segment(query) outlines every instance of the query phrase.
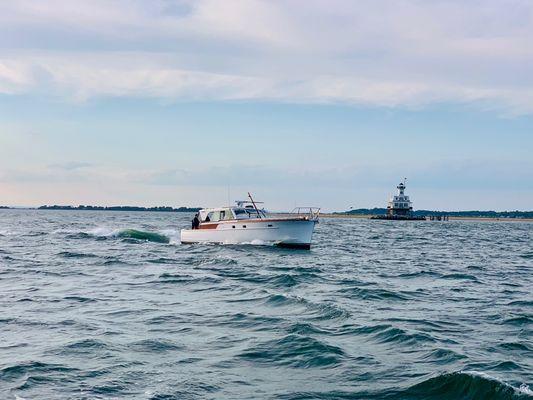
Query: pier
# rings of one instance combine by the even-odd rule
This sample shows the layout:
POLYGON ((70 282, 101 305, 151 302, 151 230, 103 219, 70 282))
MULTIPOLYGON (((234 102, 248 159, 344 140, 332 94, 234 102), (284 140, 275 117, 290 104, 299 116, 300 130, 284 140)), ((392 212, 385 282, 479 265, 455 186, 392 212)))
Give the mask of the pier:
POLYGON ((449 221, 449 216, 447 215, 430 215, 429 217, 430 221, 449 221))

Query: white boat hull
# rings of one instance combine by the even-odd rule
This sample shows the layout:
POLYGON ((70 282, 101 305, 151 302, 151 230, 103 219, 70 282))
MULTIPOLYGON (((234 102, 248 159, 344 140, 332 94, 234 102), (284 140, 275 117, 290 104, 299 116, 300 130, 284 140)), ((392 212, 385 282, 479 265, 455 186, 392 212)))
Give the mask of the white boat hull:
POLYGON ((181 230, 181 243, 206 243, 239 244, 247 243, 254 244, 272 244, 284 247, 304 248, 309 250, 316 221, 302 218, 294 218, 292 219, 265 219, 222 221, 215 223, 210 223, 202 224, 200 229, 185 229, 181 230))

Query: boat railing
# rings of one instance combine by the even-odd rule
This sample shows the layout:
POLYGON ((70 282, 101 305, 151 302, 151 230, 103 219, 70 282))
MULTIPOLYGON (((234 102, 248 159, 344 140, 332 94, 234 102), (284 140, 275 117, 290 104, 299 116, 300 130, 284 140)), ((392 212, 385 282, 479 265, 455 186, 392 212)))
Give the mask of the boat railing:
POLYGON ((320 208, 318 207, 295 207, 291 212, 290 214, 299 216, 306 217, 310 220, 318 220, 320 212, 320 208))

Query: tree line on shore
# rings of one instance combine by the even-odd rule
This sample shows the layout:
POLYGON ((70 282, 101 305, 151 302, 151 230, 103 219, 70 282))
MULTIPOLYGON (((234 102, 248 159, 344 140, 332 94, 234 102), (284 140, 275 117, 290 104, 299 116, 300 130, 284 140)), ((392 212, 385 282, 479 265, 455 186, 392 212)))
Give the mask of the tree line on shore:
MULTIPOLYGON (((446 211, 424 210, 415 210, 411 213, 416 216, 440 216, 463 217, 494 218, 533 218, 533 211, 481 211, 477 210, 469 211, 446 211)), ((370 209, 364 208, 359 209, 354 209, 337 214, 362 215, 379 215, 388 213, 386 208, 374 208, 370 209)))
MULTIPOLYGON (((36 208, 40 210, 76 210, 99 211, 134 211, 157 212, 198 212, 202 207, 180 207, 176 208, 168 206, 145 207, 135 206, 111 206, 107 207, 103 206, 81 205, 77 206, 63 205, 44 205, 36 208)), ((489 218, 526 218, 533 219, 533 211, 481 211, 477 210, 469 211, 447 211, 425 210, 416 210, 411 213, 416 216, 424 216, 428 217, 433 216, 468 217, 489 218)), ((379 215, 388 213, 386 208, 361 208, 359 209, 353 209, 343 212, 335 212, 332 214, 363 215, 379 215)), ((4 206, 0 206, 0 209, 10 209, 13 207, 4 206)))
POLYGON ((40 210, 76 210, 99 211, 140 211, 163 212, 196 212, 200 210, 200 208, 194 207, 183 207, 175 208, 168 206, 145 207, 135 206, 112 206, 106 207, 102 206, 82 205, 76 206, 54 205, 44 205, 37 208, 40 210))

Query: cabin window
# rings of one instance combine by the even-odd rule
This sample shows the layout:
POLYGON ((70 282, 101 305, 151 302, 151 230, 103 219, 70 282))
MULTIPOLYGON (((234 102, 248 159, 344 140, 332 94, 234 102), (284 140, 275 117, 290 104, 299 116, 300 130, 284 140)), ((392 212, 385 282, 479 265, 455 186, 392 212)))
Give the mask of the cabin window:
POLYGON ((229 220, 233 219, 233 215, 231 209, 227 209, 221 212, 221 219, 225 220, 229 220), (224 213, 224 216, 222 216, 222 213, 224 213))
POLYGON ((208 216, 210 222, 215 222, 220 221, 221 212, 219 211, 213 211, 209 213, 208 216))

